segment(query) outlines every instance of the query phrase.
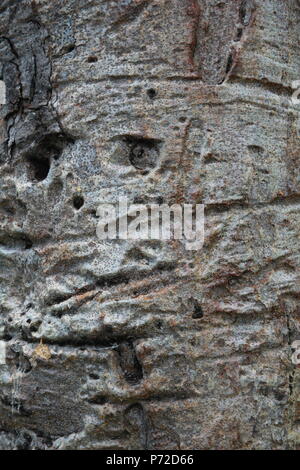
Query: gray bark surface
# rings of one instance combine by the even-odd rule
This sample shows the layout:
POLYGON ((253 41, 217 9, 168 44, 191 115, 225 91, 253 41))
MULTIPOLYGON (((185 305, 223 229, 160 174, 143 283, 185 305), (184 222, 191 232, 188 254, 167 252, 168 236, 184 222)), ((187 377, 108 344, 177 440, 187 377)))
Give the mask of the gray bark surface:
POLYGON ((300 189, 299 160, 300 105, 291 103, 293 80, 300 80, 300 2, 295 0, 34 0, 2 0, 0 7, 0 70, 7 89, 7 104, 0 107, 0 339, 6 343, 7 361, 0 368, 0 449, 292 449, 299 448, 299 367, 291 361, 293 341, 299 339, 300 189), (204 203, 206 207, 206 237, 201 251, 186 251, 181 241, 99 241, 96 236, 97 208, 100 202, 116 202, 121 195, 136 203, 204 203))

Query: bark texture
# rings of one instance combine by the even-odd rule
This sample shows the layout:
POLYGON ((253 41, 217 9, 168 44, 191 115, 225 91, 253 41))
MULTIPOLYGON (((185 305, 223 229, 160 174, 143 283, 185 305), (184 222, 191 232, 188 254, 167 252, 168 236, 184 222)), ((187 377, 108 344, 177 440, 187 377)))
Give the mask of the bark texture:
POLYGON ((300 2, 296 0, 2 0, 0 7, 0 50, 2 77, 7 87, 7 104, 1 107, 0 201, 0 334, 7 346, 7 364, 0 366, 0 449, 286 449, 299 447, 299 370, 291 361, 293 340, 299 339, 300 189, 299 160, 300 105, 291 104, 291 81, 300 79, 300 2), (96 232, 98 203, 115 201, 125 195, 131 202, 200 203, 206 204, 206 237, 203 251, 186 251, 180 242, 138 241, 97 241, 96 232))

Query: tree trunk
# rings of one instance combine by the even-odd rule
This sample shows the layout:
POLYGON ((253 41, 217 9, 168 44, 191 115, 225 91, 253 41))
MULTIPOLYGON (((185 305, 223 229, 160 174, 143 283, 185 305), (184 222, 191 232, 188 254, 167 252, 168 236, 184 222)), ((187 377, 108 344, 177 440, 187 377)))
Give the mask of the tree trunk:
POLYGON ((0 279, 1 285, 0 338, 6 349, 5 364, 0 365, 0 449, 286 449, 299 447, 299 371, 292 348, 299 336, 299 249, 300 241, 299 110, 298 98, 292 99, 292 82, 300 79, 300 1, 290 0, 2 0, 0 8, 0 55, 7 102, 1 107, 0 203, 0 279), (96 235, 99 203, 116 203, 121 196, 137 204, 205 204, 205 242, 202 250, 187 250, 181 240, 99 240, 96 235))

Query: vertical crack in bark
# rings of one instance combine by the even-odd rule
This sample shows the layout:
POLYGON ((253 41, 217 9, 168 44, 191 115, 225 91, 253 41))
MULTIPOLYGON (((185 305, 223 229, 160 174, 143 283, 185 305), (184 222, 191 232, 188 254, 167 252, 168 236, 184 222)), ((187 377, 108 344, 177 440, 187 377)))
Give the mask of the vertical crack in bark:
POLYGON ((18 115, 22 115, 23 109, 23 92, 21 76, 21 72, 19 66, 19 55, 11 39, 3 35, 0 39, 6 41, 10 51, 14 58, 7 61, 8 67, 7 73, 4 67, 4 80, 9 83, 6 84, 6 88, 8 97, 8 112, 5 118, 7 125, 7 141, 6 145, 9 158, 11 158, 14 145, 14 141, 11 137, 11 132, 14 127, 16 119, 18 115), (11 73, 11 68, 9 65, 13 66, 15 73, 11 73), (17 93, 17 96, 14 94, 17 93))
POLYGON ((40 147, 40 142, 45 140, 49 134, 64 137, 65 143, 72 142, 73 138, 65 133, 52 102, 52 83, 51 79, 52 69, 51 61, 46 55, 45 42, 48 34, 37 17, 37 10, 33 9, 28 18, 28 23, 19 22, 15 13, 13 22, 9 26, 12 35, 18 32, 16 45, 8 34, 2 37, 8 44, 13 59, 4 61, 4 78, 8 95, 8 111, 5 118, 7 129, 7 150, 9 161, 13 159, 16 154, 24 160, 39 158, 36 154, 36 146, 40 147), (32 38, 28 38, 28 30, 31 24, 32 38), (15 72, 9 68, 12 64, 15 68, 15 72))
POLYGON ((201 78, 200 71, 197 62, 197 56, 199 44, 199 33, 200 21, 201 11, 200 6, 198 0, 189 0, 188 14, 192 19, 192 26, 190 50, 190 56, 189 61, 195 71, 199 73, 199 78, 201 78))
POLYGON ((122 370, 125 378, 128 383, 134 385, 138 384, 143 378, 143 372, 142 367, 137 357, 134 345, 132 341, 124 342, 120 344, 117 350, 119 356, 120 364, 122 370))
POLYGON ((252 0, 222 2, 205 0, 199 4, 198 0, 189 0, 188 15, 191 16, 191 24, 192 36, 190 46, 190 56, 189 61, 193 68, 199 75, 203 82, 212 85, 219 85, 225 82, 231 75, 237 63, 240 50, 246 38, 246 31, 251 27, 254 17, 254 12, 255 6, 252 0))

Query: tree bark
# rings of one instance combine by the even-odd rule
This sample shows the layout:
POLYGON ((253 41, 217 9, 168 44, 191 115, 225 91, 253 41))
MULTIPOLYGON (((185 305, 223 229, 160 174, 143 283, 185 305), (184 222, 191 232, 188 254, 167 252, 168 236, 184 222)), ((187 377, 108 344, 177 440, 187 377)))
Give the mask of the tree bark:
POLYGON ((1 110, 0 199, 0 338, 6 347, 6 363, 0 366, 0 449, 292 449, 299 448, 299 366, 292 362, 293 344, 299 337, 299 246, 300 242, 299 103, 291 101, 293 81, 300 79, 300 2, 296 0, 32 0, 2 0, 0 8, 0 53, 2 77, 6 85, 6 103, 1 110), (97 240, 97 206, 103 202, 114 202, 125 196, 132 203, 205 204, 205 243, 202 250, 187 251, 181 241, 97 240))

